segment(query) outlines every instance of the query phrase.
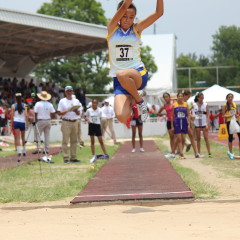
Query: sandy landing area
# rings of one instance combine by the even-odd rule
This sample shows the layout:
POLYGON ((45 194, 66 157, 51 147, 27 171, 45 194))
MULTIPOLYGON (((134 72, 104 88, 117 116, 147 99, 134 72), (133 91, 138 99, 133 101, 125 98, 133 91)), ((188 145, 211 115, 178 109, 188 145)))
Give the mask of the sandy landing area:
POLYGON ((70 205, 71 198, 62 201, 39 203, 16 203, 0 204, 0 235, 2 240, 49 240, 77 240, 81 239, 92 240, 102 239, 107 240, 151 240, 155 239, 170 240, 193 240, 197 239, 201 240, 205 239, 214 240, 240 240, 240 183, 238 179, 230 178, 225 179, 220 177, 215 169, 208 166, 203 166, 200 161, 188 158, 181 162, 183 166, 192 168, 205 178, 206 181, 216 186, 222 186, 219 199, 214 201, 169 202, 141 203, 140 202, 110 205, 70 205))
POLYGON ((60 201, 56 202, 27 204, 23 203, 17 204, 0 204, 0 229, 1 239, 8 240, 24 239, 25 240, 39 240, 48 239, 55 240, 64 239, 73 240, 85 239, 89 240, 96 239, 106 239, 123 240, 127 239, 140 240, 153 239, 190 240, 194 239, 225 240, 240 239, 240 201, 216 202, 184 202, 170 203, 170 202, 150 204, 131 204, 100 206, 83 206, 79 205, 69 206, 70 198, 65 201, 60 201))

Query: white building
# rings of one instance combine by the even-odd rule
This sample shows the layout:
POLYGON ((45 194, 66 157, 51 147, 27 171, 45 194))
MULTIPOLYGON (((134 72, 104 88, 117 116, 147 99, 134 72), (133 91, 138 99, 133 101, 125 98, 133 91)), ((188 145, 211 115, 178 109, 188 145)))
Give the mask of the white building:
POLYGON ((158 68, 157 72, 154 74, 148 83, 146 90, 147 90, 148 97, 147 102, 158 103, 159 101, 159 97, 164 91, 173 92, 177 89, 176 61, 176 36, 173 34, 158 34, 156 35, 142 35, 143 46, 149 45, 152 49, 151 53, 153 56, 156 64, 158 68))

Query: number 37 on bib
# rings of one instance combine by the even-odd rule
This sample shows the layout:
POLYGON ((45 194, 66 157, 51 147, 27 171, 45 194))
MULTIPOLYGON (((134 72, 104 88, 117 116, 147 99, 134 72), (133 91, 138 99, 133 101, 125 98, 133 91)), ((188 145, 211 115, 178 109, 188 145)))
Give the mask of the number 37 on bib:
POLYGON ((130 45, 116 45, 116 61, 128 61, 133 60, 133 47, 130 45))

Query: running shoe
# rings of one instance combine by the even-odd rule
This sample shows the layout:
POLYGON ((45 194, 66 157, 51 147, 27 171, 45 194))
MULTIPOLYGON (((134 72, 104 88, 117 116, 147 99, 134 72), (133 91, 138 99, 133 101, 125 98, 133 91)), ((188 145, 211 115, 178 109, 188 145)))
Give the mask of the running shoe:
POLYGON ((188 144, 186 148, 186 152, 190 152, 189 151, 191 147, 191 144, 188 144))
POLYGON ((176 158, 176 155, 172 153, 170 153, 164 156, 167 158, 176 158))
POLYGON ((228 151, 227 153, 230 159, 233 160, 235 159, 234 154, 228 151))
POLYGON ((140 148, 140 152, 144 152, 146 151, 142 148, 140 148))
POLYGON ((147 107, 145 101, 143 101, 137 104, 138 106, 139 111, 139 115, 141 115, 141 120, 144 121, 148 118, 148 114, 147 107))
POLYGON ((212 158, 212 154, 210 152, 208 155, 209 158, 212 158))
POLYGON ((197 153, 195 157, 198 158, 203 158, 205 156, 200 154, 201 153, 197 153))
POLYGON ((131 152, 134 153, 136 152, 136 149, 134 147, 131 152))
POLYGON ((138 93, 141 98, 146 96, 147 94, 146 95, 146 91, 142 90, 139 90, 138 93))
POLYGON ((186 158, 182 153, 179 157, 179 159, 186 159, 186 158))
POLYGON ((91 162, 89 163, 92 163, 96 161, 97 160, 97 156, 93 156, 89 161, 91 162))

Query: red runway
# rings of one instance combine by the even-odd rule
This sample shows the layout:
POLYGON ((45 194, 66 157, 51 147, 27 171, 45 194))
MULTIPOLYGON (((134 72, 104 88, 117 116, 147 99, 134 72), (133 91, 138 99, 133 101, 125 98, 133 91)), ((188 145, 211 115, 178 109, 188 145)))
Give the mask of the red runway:
POLYGON ((79 194, 70 203, 102 202, 109 201, 145 200, 168 199, 192 199, 194 198, 193 194, 162 154, 157 147, 154 141, 145 141, 144 143, 145 153, 135 152, 137 153, 131 153, 131 142, 126 142, 120 147, 117 152, 104 166, 79 194))

